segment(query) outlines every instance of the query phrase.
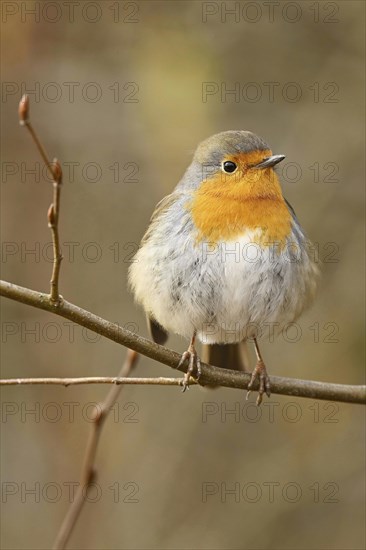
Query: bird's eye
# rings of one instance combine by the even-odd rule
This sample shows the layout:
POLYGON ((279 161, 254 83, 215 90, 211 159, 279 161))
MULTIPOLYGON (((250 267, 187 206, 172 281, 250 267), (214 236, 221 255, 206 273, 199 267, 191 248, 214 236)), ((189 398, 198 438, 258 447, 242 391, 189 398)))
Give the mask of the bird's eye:
POLYGON ((232 173, 236 171, 237 167, 236 163, 235 163, 231 161, 225 161, 222 166, 225 173, 232 173))

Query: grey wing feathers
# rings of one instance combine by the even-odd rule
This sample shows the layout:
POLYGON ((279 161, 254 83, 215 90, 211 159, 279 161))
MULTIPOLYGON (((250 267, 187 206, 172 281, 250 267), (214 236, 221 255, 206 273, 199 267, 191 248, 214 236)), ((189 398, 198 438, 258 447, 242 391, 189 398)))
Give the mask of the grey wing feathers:
POLYGON ((151 236, 155 229, 156 225, 159 221, 160 217, 175 203, 179 195, 177 193, 173 193, 166 196, 161 200, 159 202, 156 206, 151 217, 149 225, 142 239, 141 244, 142 245, 149 240, 151 236))
POLYGON ((296 214, 294 209, 287 199, 285 199, 285 202, 291 213, 295 220, 298 221, 297 218, 296 214))
MULTIPOLYGON (((172 193, 163 198, 157 205, 151 217, 149 226, 142 239, 141 244, 142 245, 148 241, 151 237, 154 232, 156 225, 159 221, 160 216, 164 214, 177 199, 177 194, 172 193)), ((168 337, 168 332, 158 323, 154 319, 148 315, 147 318, 147 322, 150 335, 153 341, 163 346, 166 342, 168 337)))

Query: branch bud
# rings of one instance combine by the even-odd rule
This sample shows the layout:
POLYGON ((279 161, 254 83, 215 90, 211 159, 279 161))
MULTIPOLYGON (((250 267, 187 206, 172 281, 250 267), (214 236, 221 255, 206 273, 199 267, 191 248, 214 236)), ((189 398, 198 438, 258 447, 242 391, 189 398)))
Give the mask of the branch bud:
POLYGON ((52 170, 54 178, 54 181, 59 185, 61 185, 62 181, 62 169, 60 164, 57 158, 54 158, 52 164, 52 170))
POLYGON ((24 94, 20 100, 18 109, 19 121, 20 125, 24 125, 28 122, 29 118, 29 98, 27 94, 24 94))
POLYGON ((55 216, 54 207, 53 203, 52 203, 49 208, 47 214, 48 221, 48 225, 50 228, 55 226, 55 216))

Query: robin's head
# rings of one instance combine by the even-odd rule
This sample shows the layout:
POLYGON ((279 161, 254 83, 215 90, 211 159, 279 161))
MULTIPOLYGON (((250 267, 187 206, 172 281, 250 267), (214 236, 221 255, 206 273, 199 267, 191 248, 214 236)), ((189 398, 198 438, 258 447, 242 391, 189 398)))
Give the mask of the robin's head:
POLYGON ((193 161, 180 185, 193 191, 192 200, 187 204, 192 213, 195 223, 205 235, 217 233, 222 237, 224 229, 233 226, 233 220, 240 220, 248 227, 262 227, 269 224, 276 225, 280 218, 286 219, 286 232, 289 227, 289 214, 274 167, 286 157, 282 155, 274 155, 268 145, 259 137, 248 131, 226 131, 212 136, 201 143, 194 154, 193 161))
POLYGON ((249 191, 249 188, 245 189, 247 183, 252 193, 256 191, 253 184, 272 180, 274 166, 284 159, 285 155, 273 155, 268 145, 259 137, 248 131, 227 131, 212 136, 205 140, 198 146, 194 156, 194 163, 200 165, 202 170, 201 182, 212 180, 212 182, 221 183, 224 187, 222 191, 230 191, 230 184, 240 183, 243 185, 242 192, 249 191))

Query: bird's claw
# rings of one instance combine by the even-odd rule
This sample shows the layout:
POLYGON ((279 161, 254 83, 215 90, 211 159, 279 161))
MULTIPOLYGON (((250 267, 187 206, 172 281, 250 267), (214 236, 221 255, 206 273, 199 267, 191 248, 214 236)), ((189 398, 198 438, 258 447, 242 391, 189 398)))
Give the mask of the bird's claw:
POLYGON ((270 380, 265 367, 263 361, 258 361, 252 373, 251 379, 248 385, 248 391, 246 397, 248 399, 253 387, 256 380, 259 379, 259 383, 258 396, 256 401, 256 405, 259 406, 262 402, 264 392, 269 398, 271 393, 270 388, 270 380))
POLYGON ((194 348, 190 348, 182 354, 182 356, 177 368, 181 367, 186 361, 189 361, 188 368, 182 380, 182 386, 183 386, 182 390, 183 394, 189 387, 189 380, 191 376, 195 373, 196 380, 199 380, 201 373, 201 362, 194 348))

